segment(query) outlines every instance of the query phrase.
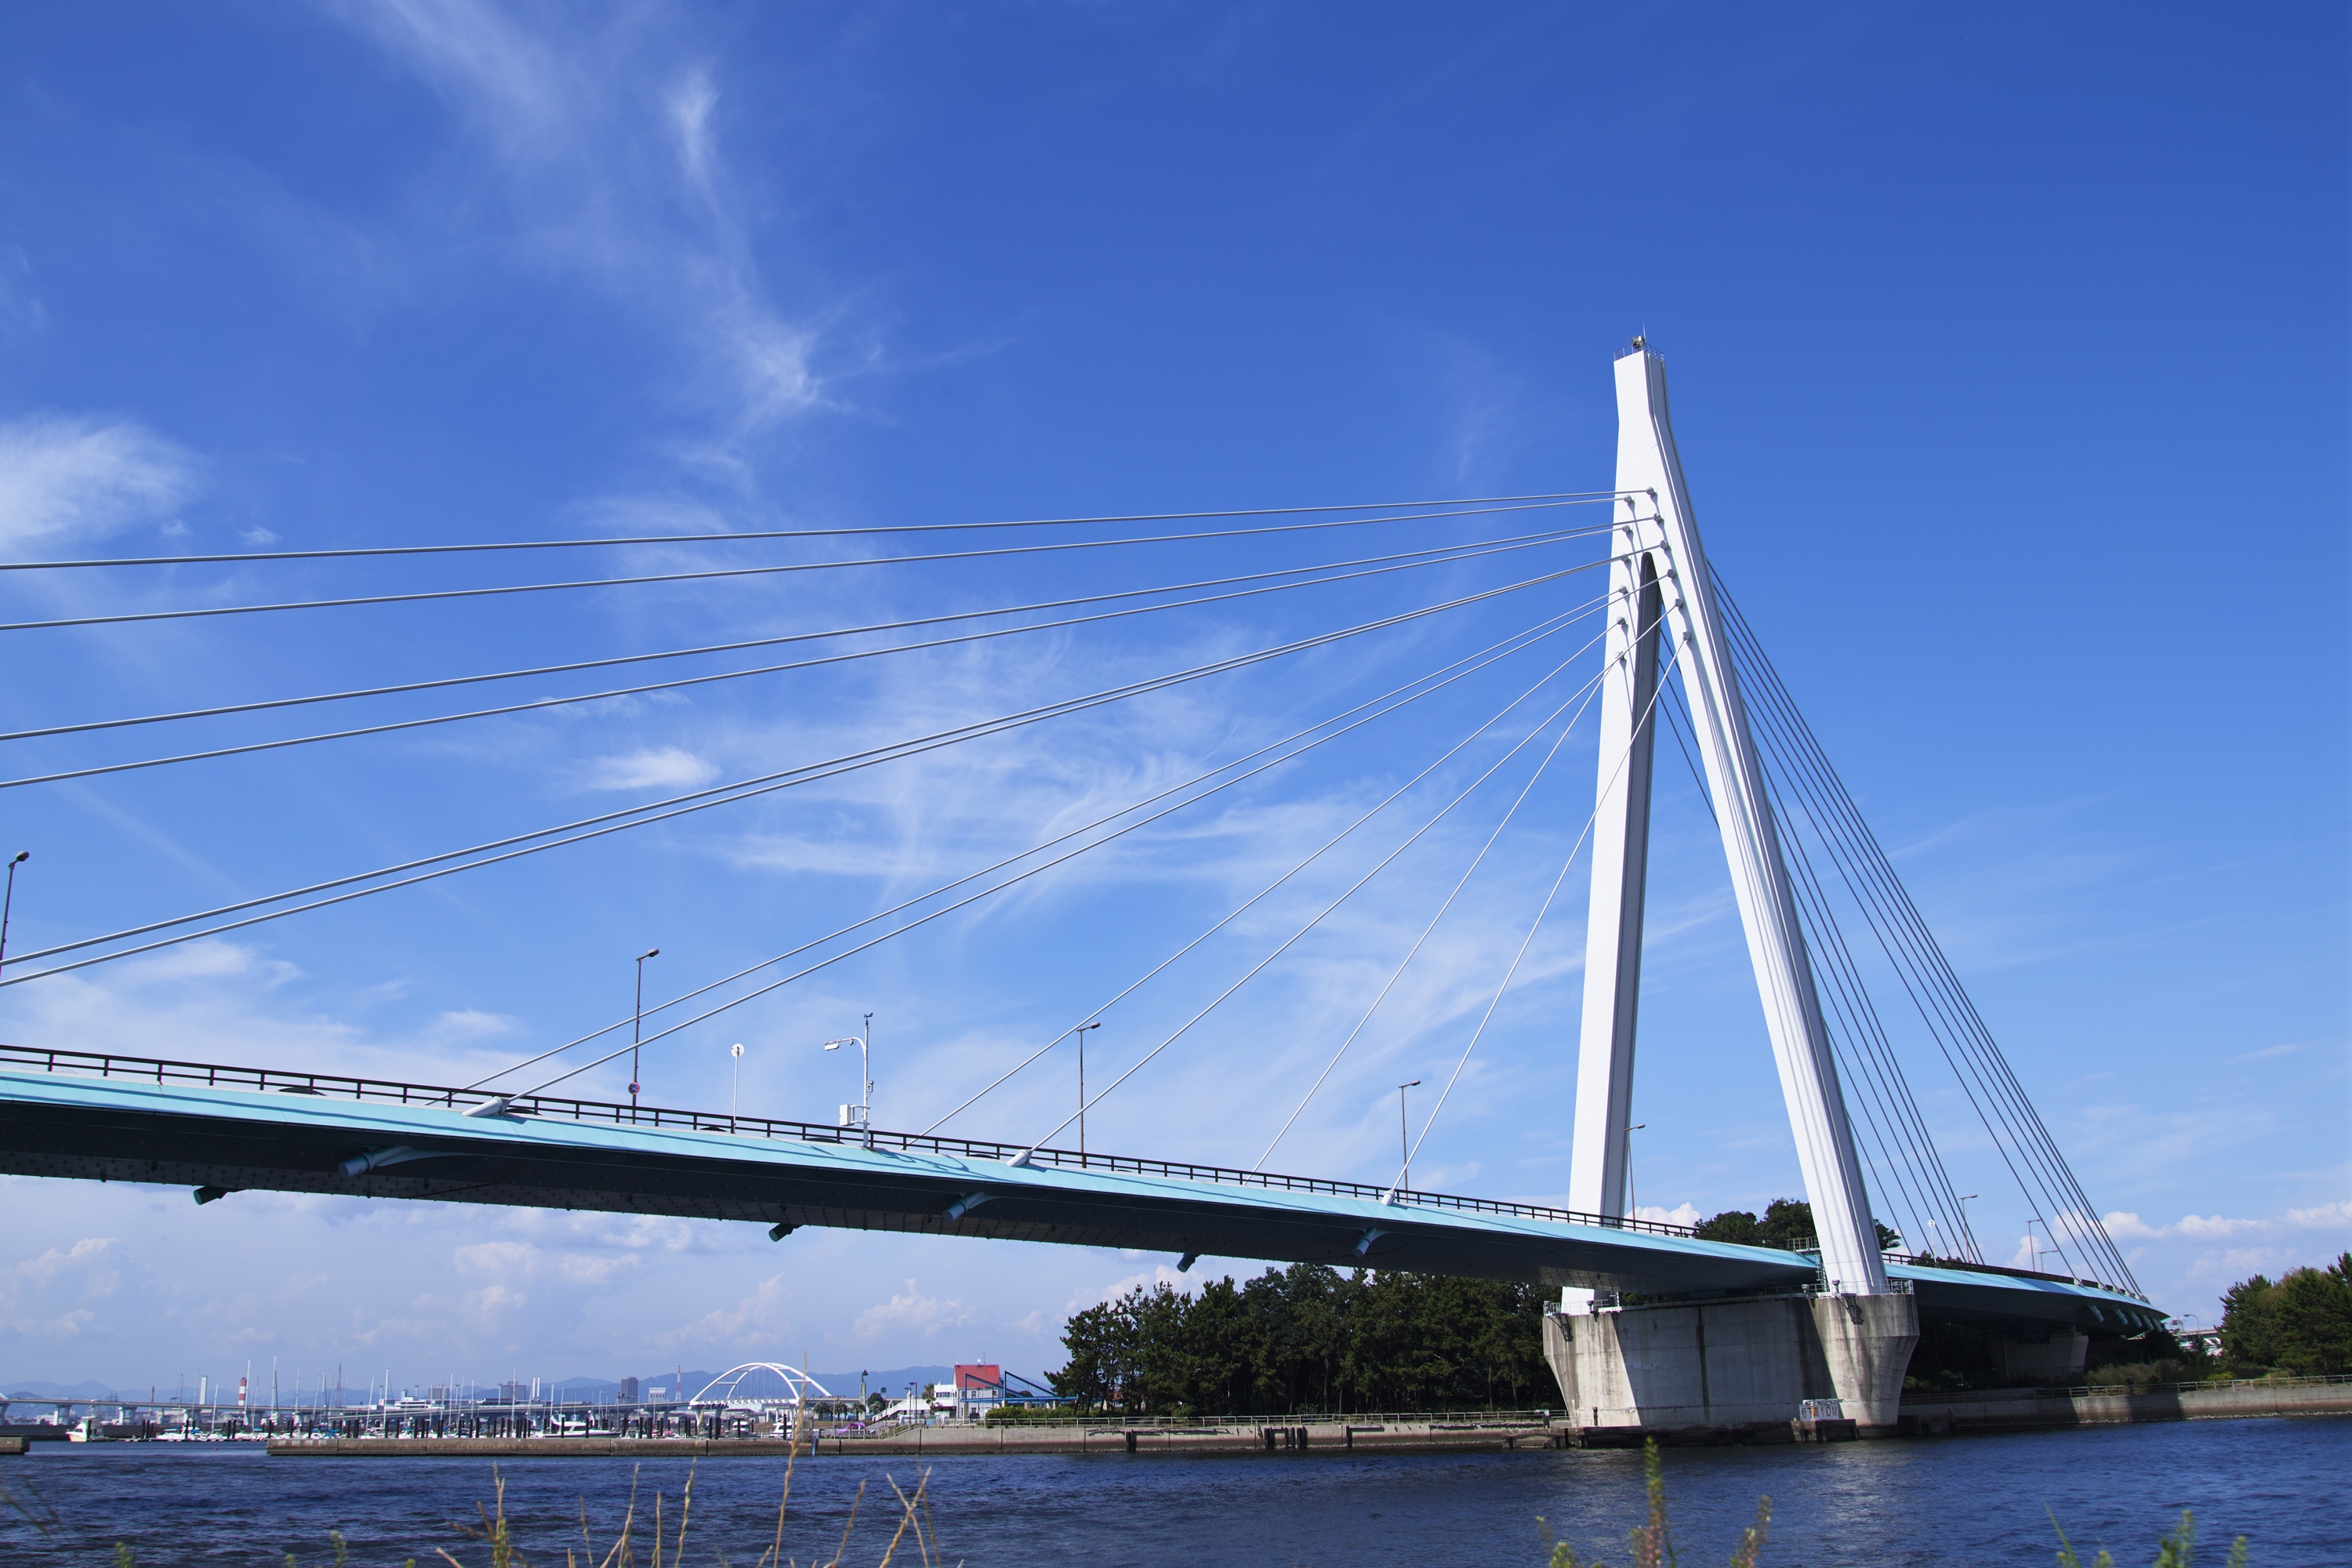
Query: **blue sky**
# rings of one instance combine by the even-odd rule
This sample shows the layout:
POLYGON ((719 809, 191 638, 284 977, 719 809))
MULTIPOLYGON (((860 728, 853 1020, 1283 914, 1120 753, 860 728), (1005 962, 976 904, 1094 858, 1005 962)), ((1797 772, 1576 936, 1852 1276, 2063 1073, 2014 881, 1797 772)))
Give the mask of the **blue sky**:
MULTIPOLYGON (((1601 489, 1612 477, 1611 354, 1644 331, 1672 364, 1677 430, 1710 548, 2143 1280, 2168 1309, 2210 1315, 2220 1289, 2352 1243, 2347 1122, 2347 26, 2340 8, 1819 7, 555 6, 354 2, 193 11, 100 5, 11 12, 0 30, 0 542, 10 559, 926 523, 1601 489)), ((635 952, 663 1000, 1115 808, 1572 606, 1589 576, 983 742, 0 994, 8 1041, 460 1082, 625 1012, 635 952)), ((749 1359, 1055 1365, 1061 1318, 1172 1258, 597 1216, 107 1187, 0 1180, 0 1379, 163 1381, 274 1355, 289 1368, 564 1376, 749 1359)), ((0 849, 28 848, 9 945, 35 949, 940 728, 1502 585, 1591 556, 1575 542, 1339 585, 850 666, 0 793, 0 849)), ((1428 763, 1541 672, 1530 653, 1097 855, 667 1040, 644 1068, 655 1100, 719 1105, 740 1040, 744 1109, 827 1121, 856 1073, 815 1047, 875 1012, 877 1123, 920 1126, 1093 1008, 1428 763)), ((1529 531, 1511 518, 424 605, 6 633, 8 730, 772 636, 1308 564, 1529 531)), ((1707 1214, 1800 1190, 1713 829, 1685 779, 1662 766, 1634 1158, 1643 1206, 1707 1214)), ((1531 770, 1538 747, 1088 1119, 1093 1147, 1250 1162, 1531 770)), ((1285 1142, 1276 1166, 1380 1181, 1393 1173, 1394 1083, 1448 1073, 1591 805, 1590 725, 1572 737, 1404 985, 1285 1142)), ((1414 1168, 1419 1185, 1557 1201, 1564 1192, 1582 895, 1575 875, 1414 1168)), ((831 542, 604 548, 534 556, 7 574, 8 621, 835 558, 831 542)), ((1286 936, 1526 731, 1522 718, 1105 1019, 1088 1075, 1126 1067, 1286 936)), ((9 744, 6 777, 587 689, 543 681, 9 744)), ((1919 1058, 1913 1082, 1991 1252, 2011 1257, 2027 1216, 1949 1080, 1919 1058)), ((1076 1094, 1066 1046, 950 1125, 985 1137, 1043 1134, 1076 1094)))

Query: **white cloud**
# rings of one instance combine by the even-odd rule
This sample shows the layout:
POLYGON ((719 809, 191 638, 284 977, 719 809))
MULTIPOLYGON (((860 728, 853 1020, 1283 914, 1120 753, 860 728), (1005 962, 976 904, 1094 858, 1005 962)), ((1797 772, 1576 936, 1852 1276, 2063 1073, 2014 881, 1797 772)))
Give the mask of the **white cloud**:
POLYGON ((91 541, 129 524, 164 516, 194 491, 195 464, 190 453, 135 423, 41 414, 0 425, 0 548, 17 550, 38 543, 91 541))
POLYGON ((586 767, 586 787, 602 790, 627 790, 647 788, 690 788, 709 782, 718 773, 715 765, 689 752, 675 747, 648 748, 592 761, 586 767))
POLYGON ((929 1340, 944 1330, 964 1326, 971 1321, 972 1313, 961 1301, 949 1298, 933 1298, 922 1296, 915 1279, 908 1279, 904 1294, 894 1294, 887 1301, 869 1307, 858 1314, 848 1337, 854 1343, 873 1341, 889 1332, 929 1340))
POLYGON ((733 1310, 715 1309, 680 1327, 653 1336, 656 1346, 672 1352, 705 1346, 704 1353, 715 1352, 729 1359, 781 1359, 777 1347, 795 1335, 794 1324, 786 1312, 793 1294, 784 1275, 777 1274, 761 1280, 751 1293, 739 1299, 733 1310))
POLYGON ((1635 1218, 1680 1226, 1694 1226, 1706 1217, 1693 1204, 1685 1202, 1672 1210, 1648 1205, 1635 1205, 1635 1218))
POLYGON ((2311 1207, 2294 1209, 2273 1218, 2255 1218, 2188 1215, 2171 1226, 2150 1225, 2135 1213, 2118 1211, 2104 1215, 2107 1230, 2118 1240, 2161 1240, 2179 1239, 2211 1243, 2247 1237, 2277 1237, 2302 1231, 2352 1230, 2352 1200, 2341 1200, 2311 1207))
POLYGON ((517 1020, 505 1016, 472 1009, 442 1012, 435 1021, 434 1032, 442 1037, 458 1041, 491 1037, 512 1033, 520 1026, 517 1020))

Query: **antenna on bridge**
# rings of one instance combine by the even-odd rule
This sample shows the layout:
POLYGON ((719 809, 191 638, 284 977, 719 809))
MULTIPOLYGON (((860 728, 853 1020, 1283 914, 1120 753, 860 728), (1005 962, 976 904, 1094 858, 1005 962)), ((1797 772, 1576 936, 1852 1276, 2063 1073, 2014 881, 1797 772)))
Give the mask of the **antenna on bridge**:
POLYGON ((1824 1283, 1833 1296, 1879 1296, 1888 1293, 1887 1276, 1781 847, 1670 425, 1664 362, 1643 335, 1614 363, 1620 426, 1616 486, 1620 498, 1600 747, 1601 758, 1569 1205, 1574 1210, 1623 1217, 1648 838, 1660 626, 1674 638, 1708 792, 1714 804, 1819 1238, 1824 1283))

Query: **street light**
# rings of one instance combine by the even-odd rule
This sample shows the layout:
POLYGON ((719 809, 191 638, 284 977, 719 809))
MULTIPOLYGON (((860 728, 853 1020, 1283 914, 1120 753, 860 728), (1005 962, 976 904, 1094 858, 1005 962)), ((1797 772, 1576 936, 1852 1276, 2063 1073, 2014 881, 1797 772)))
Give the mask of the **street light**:
POLYGON ((1400 1097, 1400 1121, 1402 1162, 1397 1191, 1401 1193, 1409 1190, 1410 1161, 1410 1148, 1405 1091, 1411 1088, 1420 1086, 1422 1080, 1416 1079, 1398 1086, 1400 1097))
POLYGON ((8 913, 13 902, 13 884, 16 867, 29 858, 29 850, 20 852, 7 862, 5 893, 0 895, 0 963, 5 963, 5 950, 8 913))
POLYGON ((744 1053, 744 1046, 740 1042, 730 1047, 730 1054, 733 1059, 733 1076, 730 1089, 730 1120, 735 1116, 740 1092, 740 1062, 744 1053))
POLYGON ((856 1118, 854 1123, 851 1119, 852 1107, 844 1104, 840 1109, 840 1125, 845 1128, 855 1125, 860 1129, 863 1141, 871 1147, 870 1106, 871 1090, 875 1087, 870 1075, 870 1026, 873 1015, 869 1012, 864 1015, 865 1031, 861 1036, 837 1037, 824 1043, 823 1049, 830 1052, 848 1044, 857 1044, 861 1051, 861 1080, 863 1088, 860 1103, 856 1107, 856 1118))
POLYGON ((628 1086, 632 1102, 632 1122, 635 1121, 637 1105, 641 1086, 639 1080, 639 1048, 641 1045, 643 965, 647 959, 658 955, 659 949, 651 949, 636 957, 635 1007, 633 1026, 632 1063, 631 1080, 628 1086))
POLYGON ((1085 1033, 1101 1026, 1099 1020, 1079 1026, 1071 1032, 1076 1037, 1077 1045, 1078 1130, 1079 1152, 1083 1160, 1086 1151, 1085 1114, 1087 1103, 1084 1078, 1084 1058, 1085 1033))
MULTIPOLYGON (((1627 1192, 1627 1217, 1639 1224, 1637 1192, 1633 1181, 1632 1167, 1632 1142, 1629 1136, 1626 1141, 1624 1163, 1627 1192)), ((1645 1129, 1646 1123, 1628 1125, 1624 1130, 1626 1133, 1645 1129)))

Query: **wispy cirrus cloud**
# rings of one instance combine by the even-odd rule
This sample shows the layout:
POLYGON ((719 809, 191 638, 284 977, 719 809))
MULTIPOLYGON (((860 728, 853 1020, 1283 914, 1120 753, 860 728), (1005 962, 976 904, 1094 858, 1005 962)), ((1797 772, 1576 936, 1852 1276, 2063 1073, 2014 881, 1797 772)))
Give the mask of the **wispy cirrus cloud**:
POLYGON ((675 747, 657 747, 595 759, 583 769, 585 786, 595 790, 629 790, 656 787, 690 788, 708 783, 718 774, 714 764, 691 752, 675 747))
POLYGON ((14 550, 29 546, 95 540, 131 524, 165 519, 194 493, 198 468, 194 455, 134 421, 45 413, 0 424, 0 548, 14 550))
POLYGON ((665 324, 684 365, 679 393, 717 427, 679 449, 700 465, 740 474, 742 443, 827 402, 826 379, 817 371, 820 327, 778 306, 755 255, 750 205, 737 188, 720 143, 723 96, 709 66, 699 59, 687 20, 664 5, 620 7, 601 17, 567 13, 545 24, 488 0, 341 0, 330 9, 440 94, 487 160, 471 161, 449 181, 470 236, 494 235, 507 253, 534 269, 580 279, 665 324))

